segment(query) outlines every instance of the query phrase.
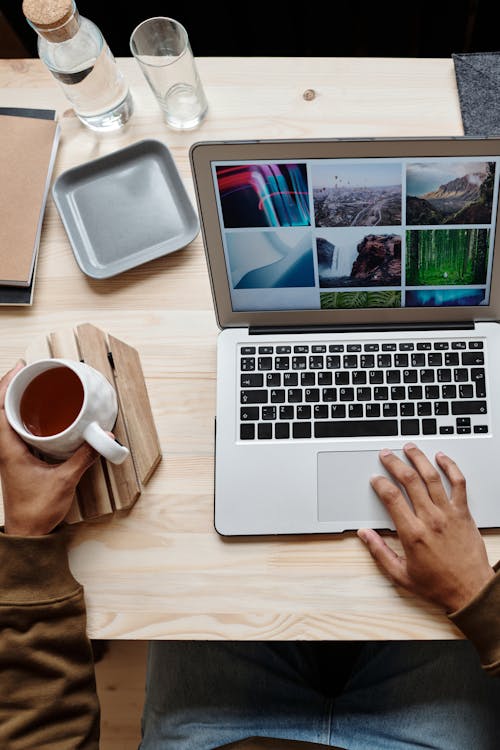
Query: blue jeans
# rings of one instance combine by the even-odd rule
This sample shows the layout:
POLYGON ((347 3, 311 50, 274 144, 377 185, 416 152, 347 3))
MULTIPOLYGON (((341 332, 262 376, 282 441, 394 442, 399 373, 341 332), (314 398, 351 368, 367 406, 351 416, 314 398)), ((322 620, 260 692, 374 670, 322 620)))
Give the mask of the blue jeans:
POLYGON ((145 706, 143 716, 141 750, 210 750, 221 745, 251 736, 261 736, 317 742, 353 750, 401 750, 411 748, 434 748, 438 750, 498 750, 500 739, 500 681, 483 673, 474 648, 466 641, 432 641, 350 644, 334 642, 152 642, 149 647, 145 706))

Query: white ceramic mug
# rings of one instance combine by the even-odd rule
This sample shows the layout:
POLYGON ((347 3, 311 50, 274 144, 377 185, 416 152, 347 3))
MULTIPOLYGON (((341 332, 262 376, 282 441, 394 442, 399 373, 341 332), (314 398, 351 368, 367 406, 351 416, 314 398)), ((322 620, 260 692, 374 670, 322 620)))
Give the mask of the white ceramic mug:
MULTIPOLYGON (((47 456, 58 459, 67 459, 85 441, 106 459, 116 464, 123 462, 129 454, 128 449, 117 442, 107 433, 114 427, 118 411, 118 404, 115 389, 102 373, 86 364, 73 360, 55 358, 36 361, 26 366, 17 373, 9 384, 5 399, 5 411, 8 422, 21 438, 47 456), (73 421, 58 433, 41 435, 35 434, 26 427, 21 416, 21 405, 23 396, 29 384, 38 376, 47 371, 59 367, 69 368, 77 375, 82 387, 81 406, 73 421)), ((45 402, 49 410, 57 405, 57 394, 45 402)))

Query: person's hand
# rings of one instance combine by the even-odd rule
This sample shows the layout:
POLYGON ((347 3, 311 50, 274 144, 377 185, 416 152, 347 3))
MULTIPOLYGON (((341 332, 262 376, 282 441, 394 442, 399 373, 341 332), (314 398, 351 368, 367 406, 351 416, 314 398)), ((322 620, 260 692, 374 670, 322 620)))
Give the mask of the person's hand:
POLYGON ((436 454, 436 462, 449 482, 450 492, 449 498, 439 472, 416 446, 409 442, 403 449, 410 462, 410 466, 387 449, 380 452, 380 461, 398 484, 382 476, 371 477, 371 484, 393 520, 404 551, 404 556, 399 555, 372 529, 360 529, 357 534, 367 545, 373 557, 384 572, 398 585, 446 608, 448 612, 456 611, 469 602, 495 573, 488 561, 484 542, 468 509, 465 479, 455 463, 441 452, 436 454), (404 488, 407 499, 400 488, 404 488))
POLYGON ((4 533, 22 536, 36 536, 48 534, 64 519, 69 510, 77 484, 83 474, 95 460, 97 454, 86 442, 67 460, 62 463, 50 464, 35 457, 26 445, 10 426, 7 420, 4 408, 5 396, 8 384, 15 374, 25 365, 21 361, 0 380, 0 470, 4 510, 4 533))

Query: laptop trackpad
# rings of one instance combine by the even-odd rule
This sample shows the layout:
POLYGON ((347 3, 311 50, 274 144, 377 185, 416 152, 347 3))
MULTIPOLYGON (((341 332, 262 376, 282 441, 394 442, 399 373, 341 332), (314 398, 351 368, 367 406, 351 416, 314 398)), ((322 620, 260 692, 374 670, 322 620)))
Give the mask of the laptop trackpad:
MULTIPOLYGON (((341 530, 350 530, 365 527, 394 529, 394 524, 370 484, 370 477, 375 474, 388 475, 380 462, 378 450, 323 452, 318 453, 318 517, 321 522, 334 522, 342 525, 341 530)), ((404 458, 401 451, 394 451, 399 457, 404 458)))

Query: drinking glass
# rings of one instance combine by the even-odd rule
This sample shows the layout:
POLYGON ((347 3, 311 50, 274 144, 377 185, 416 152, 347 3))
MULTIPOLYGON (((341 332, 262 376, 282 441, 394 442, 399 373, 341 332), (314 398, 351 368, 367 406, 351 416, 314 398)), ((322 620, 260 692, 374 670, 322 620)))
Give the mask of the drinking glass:
POLYGON ((166 122, 171 128, 184 130, 197 127, 205 117, 208 107, 207 100, 198 73, 186 30, 182 24, 172 18, 164 17, 153 17, 143 21, 133 31, 130 38, 130 48, 161 108, 166 122))

